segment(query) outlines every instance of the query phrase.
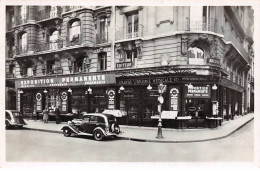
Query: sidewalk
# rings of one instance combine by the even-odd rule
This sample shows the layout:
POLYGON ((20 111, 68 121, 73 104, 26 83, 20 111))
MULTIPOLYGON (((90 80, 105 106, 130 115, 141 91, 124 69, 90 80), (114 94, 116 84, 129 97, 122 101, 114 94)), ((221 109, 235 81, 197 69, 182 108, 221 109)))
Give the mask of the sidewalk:
MULTIPOLYGON (((156 137, 158 128, 154 127, 142 127, 134 126, 120 125, 121 130, 125 132, 119 136, 125 139, 137 141, 150 142, 180 143, 189 142, 195 142, 206 141, 223 138, 227 137, 250 121, 254 119, 254 113, 250 113, 243 116, 235 116, 234 120, 224 121, 221 126, 216 128, 192 129, 178 129, 162 128, 163 139, 157 139, 156 137)), ((42 131, 57 133, 62 133, 61 128, 68 123, 55 124, 55 121, 51 121, 47 124, 42 122, 42 120, 36 120, 38 121, 30 120, 24 120, 28 125, 23 126, 28 129, 42 131)))

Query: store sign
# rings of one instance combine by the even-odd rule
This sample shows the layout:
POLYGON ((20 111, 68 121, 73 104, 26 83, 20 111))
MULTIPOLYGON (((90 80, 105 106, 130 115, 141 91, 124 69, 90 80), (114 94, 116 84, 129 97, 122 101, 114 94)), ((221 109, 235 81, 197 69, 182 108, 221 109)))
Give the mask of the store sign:
POLYGON ((117 69, 120 68, 131 68, 132 66, 132 62, 119 62, 121 63, 116 63, 116 67, 117 69))
POLYGON ((116 83, 115 78, 115 74, 99 74, 95 75, 82 75, 72 76, 52 77, 36 79, 22 79, 15 81, 15 87, 18 88, 23 88, 42 87, 53 87, 60 86, 58 87, 66 86, 70 86, 89 85, 95 85, 108 84, 112 84, 116 83))
POLYGON ((118 81, 118 84, 123 85, 145 85, 152 84, 169 83, 173 83, 178 82, 182 79, 179 77, 160 77, 156 78, 144 78, 136 79, 138 78, 132 79, 123 79, 118 81))
POLYGON ((178 110, 178 100, 179 90, 176 88, 172 88, 170 91, 170 98, 171 110, 176 111, 178 110))
POLYGON ((193 86, 192 88, 188 88, 188 86, 185 86, 185 94, 186 98, 210 98, 210 90, 211 90, 209 85, 205 85, 207 86, 193 86))
POLYGON ((108 109, 115 109, 115 91, 113 89, 110 89, 110 91, 109 89, 107 93, 108 97, 108 109))

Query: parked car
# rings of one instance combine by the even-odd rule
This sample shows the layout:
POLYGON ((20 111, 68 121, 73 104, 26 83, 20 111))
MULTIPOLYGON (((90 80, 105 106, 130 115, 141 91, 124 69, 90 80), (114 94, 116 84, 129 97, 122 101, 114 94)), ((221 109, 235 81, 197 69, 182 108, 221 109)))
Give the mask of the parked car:
POLYGON ((72 121, 68 121, 68 125, 67 125, 62 128, 64 136, 67 137, 71 136, 72 134, 81 135, 93 136, 95 140, 100 141, 107 137, 116 137, 120 134, 122 133, 118 124, 117 124, 115 116, 109 114, 95 113, 90 113, 88 114, 84 114, 82 118, 83 119, 73 119, 72 121))
POLYGON ((13 127, 15 127, 22 128, 24 124, 25 126, 26 124, 20 112, 19 111, 11 110, 5 110, 5 123, 6 129, 13 127))

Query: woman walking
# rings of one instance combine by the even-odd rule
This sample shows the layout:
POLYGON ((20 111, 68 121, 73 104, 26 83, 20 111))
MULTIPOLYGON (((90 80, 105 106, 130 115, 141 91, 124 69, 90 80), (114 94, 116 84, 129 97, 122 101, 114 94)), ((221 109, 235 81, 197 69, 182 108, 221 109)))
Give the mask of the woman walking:
POLYGON ((44 123, 48 123, 48 111, 46 107, 43 112, 43 119, 44 123))

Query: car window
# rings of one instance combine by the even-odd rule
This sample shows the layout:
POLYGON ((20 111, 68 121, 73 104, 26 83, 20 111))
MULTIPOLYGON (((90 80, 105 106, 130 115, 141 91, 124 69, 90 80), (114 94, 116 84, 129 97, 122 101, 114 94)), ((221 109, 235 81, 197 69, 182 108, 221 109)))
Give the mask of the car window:
POLYGON ((9 119, 10 121, 11 117, 10 114, 7 112, 6 113, 6 119, 9 119))
POLYGON ((88 116, 83 116, 83 121, 88 122, 90 121, 90 117, 88 116))
POLYGON ((105 123, 105 122, 104 118, 99 116, 98 118, 98 122, 101 123, 105 123))
POLYGON ((90 118, 90 122, 97 122, 97 116, 91 116, 90 118))

